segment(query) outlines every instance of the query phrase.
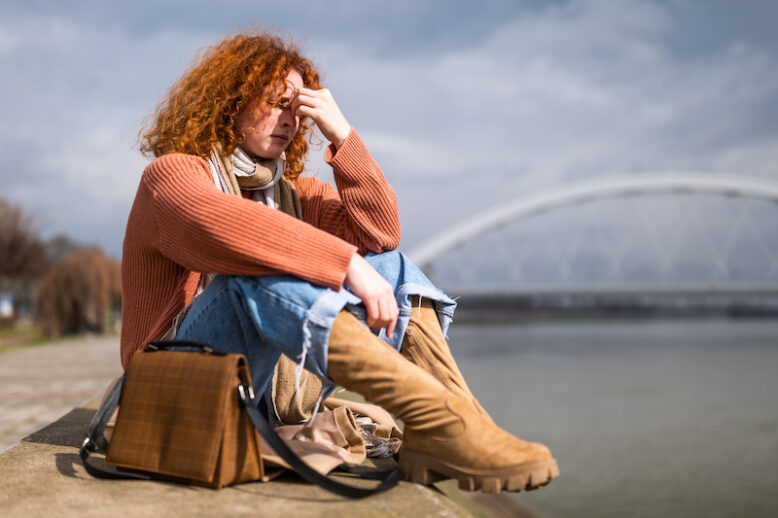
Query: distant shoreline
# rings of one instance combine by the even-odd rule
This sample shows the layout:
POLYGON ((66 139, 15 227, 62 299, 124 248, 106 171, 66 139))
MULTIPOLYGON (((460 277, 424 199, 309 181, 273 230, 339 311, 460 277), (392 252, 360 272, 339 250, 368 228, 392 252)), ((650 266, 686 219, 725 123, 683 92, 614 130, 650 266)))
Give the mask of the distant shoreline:
POLYGON ((457 322, 488 323, 502 323, 564 320, 659 319, 778 319, 778 297, 772 295, 766 296, 758 294, 674 293, 581 293, 493 294, 465 294, 457 299, 458 306, 456 316, 457 322))

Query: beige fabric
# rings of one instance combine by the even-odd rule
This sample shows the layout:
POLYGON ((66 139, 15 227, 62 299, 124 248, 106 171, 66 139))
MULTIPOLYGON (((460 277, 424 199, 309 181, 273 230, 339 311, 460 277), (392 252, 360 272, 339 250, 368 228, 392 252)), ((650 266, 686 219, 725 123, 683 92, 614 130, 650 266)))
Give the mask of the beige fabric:
POLYGON ((231 172, 236 178, 238 185, 243 189, 250 190, 263 189, 269 185, 274 179, 277 173, 282 174, 282 172, 277 171, 279 164, 279 160, 262 158, 255 159, 249 156, 242 148, 238 147, 233 151, 232 155, 228 159, 232 165, 231 172))
MULTIPOLYGON (((353 466, 361 464, 366 458, 366 448, 352 412, 346 406, 319 413, 312 424, 284 425, 276 427, 276 432, 284 439, 291 450, 310 466, 321 474, 326 474, 342 464, 353 466)), ((290 468, 270 447, 262 438, 261 447, 264 461, 271 467, 290 468)))
POLYGON ((230 157, 224 154, 220 143, 217 143, 214 148, 214 152, 211 157, 217 160, 219 169, 225 173, 220 179, 224 181, 227 185, 218 185, 222 189, 226 188, 228 193, 240 196, 240 188, 232 171, 232 163, 230 157))
POLYGON ((271 393, 277 418, 284 424, 298 424, 307 421, 312 417, 314 409, 322 390, 322 384, 318 377, 306 370, 301 371, 300 382, 300 391, 296 393, 295 386, 297 364, 285 355, 281 356, 276 366, 271 386, 271 393))
POLYGON ((292 182, 283 176, 275 186, 275 199, 277 203, 277 209, 298 219, 303 219, 303 214, 300 200, 296 190, 292 182))
POLYGON ((332 398, 328 398, 324 403, 327 409, 349 408, 355 416, 357 425, 365 442, 368 457, 375 457, 384 458, 395 454, 399 449, 402 443, 402 433, 394 419, 387 411, 376 405, 332 398))
MULTIPOLYGON (((211 158, 217 161, 220 175, 218 187, 229 194, 241 196, 241 188, 250 189, 256 189, 272 180, 276 166, 274 160, 264 160, 257 164, 257 174, 250 177, 239 177, 235 175, 233 167, 231 155, 224 154, 220 143, 214 146, 211 158)), ((303 219, 302 208, 297 192, 292 182, 282 175, 274 186, 274 204, 273 208, 299 219, 303 219)))
POLYGON ((400 437, 401 433, 393 417, 384 409, 376 405, 368 403, 345 400, 329 397, 324 402, 325 408, 332 410, 343 407, 347 407, 357 416, 369 417, 374 422, 385 429, 395 430, 389 435, 400 437))

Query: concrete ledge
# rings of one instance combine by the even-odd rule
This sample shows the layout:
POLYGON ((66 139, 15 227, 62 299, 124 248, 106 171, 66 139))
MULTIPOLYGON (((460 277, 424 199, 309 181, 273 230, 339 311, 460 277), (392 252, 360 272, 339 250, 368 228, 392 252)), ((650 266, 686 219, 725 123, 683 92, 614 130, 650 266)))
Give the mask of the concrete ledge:
MULTIPOLYGON (((480 503, 485 495, 472 497, 459 492, 448 482, 441 490, 403 482, 387 493, 361 500, 349 500, 330 494, 290 474, 270 483, 251 483, 218 490, 162 482, 97 480, 86 474, 78 456, 78 446, 96 409, 96 401, 76 408, 55 422, 30 435, 0 455, 0 517, 62 517, 147 516, 157 518, 186 516, 191 517, 222 515, 231 516, 288 516, 337 517, 346 515, 371 517, 418 516, 454 517, 475 516, 517 516, 523 513, 511 503, 512 499, 495 495, 480 503)), ((359 480, 369 486, 375 482, 359 480)))

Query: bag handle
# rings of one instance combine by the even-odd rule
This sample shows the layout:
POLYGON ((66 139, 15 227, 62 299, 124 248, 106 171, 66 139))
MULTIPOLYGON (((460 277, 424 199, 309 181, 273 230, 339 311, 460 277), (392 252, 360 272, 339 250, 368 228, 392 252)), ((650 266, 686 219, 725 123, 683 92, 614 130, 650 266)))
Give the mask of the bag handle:
POLYGON ((183 340, 161 340, 159 341, 151 342, 146 345, 145 350, 147 352, 151 352, 163 350, 168 350, 172 348, 185 347, 195 348, 207 354, 222 356, 227 354, 223 352, 218 351, 209 345, 199 342, 183 340))
MULTIPOLYGON (((250 383, 242 383, 237 388, 238 397, 246 411, 253 425, 273 449, 285 461, 305 480, 333 493, 351 498, 362 498, 383 492, 397 485, 402 475, 398 468, 379 474, 363 477, 382 480, 375 488, 362 488, 339 482, 314 470, 295 454, 280 437, 257 408, 257 401, 250 383)), ((152 477, 138 472, 122 471, 110 466, 102 467, 88 461, 89 455, 96 450, 96 445, 112 415, 117 410, 125 376, 122 375, 92 419, 80 448, 79 455, 87 472, 94 477, 108 479, 121 479, 152 480, 152 477)), ((155 342, 148 345, 155 345, 159 350, 173 345, 173 342, 155 342)), ((176 346, 204 346, 195 342, 175 341, 176 346)))

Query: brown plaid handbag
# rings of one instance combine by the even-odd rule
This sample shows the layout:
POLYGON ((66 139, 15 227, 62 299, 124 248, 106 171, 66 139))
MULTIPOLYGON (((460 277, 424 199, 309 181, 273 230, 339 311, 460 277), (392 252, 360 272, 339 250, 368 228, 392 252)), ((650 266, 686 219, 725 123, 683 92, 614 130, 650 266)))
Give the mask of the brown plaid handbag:
POLYGON ((144 352, 135 354, 124 376, 111 391, 93 418, 81 447, 80 456, 87 471, 95 477, 143 479, 158 478, 219 488, 236 483, 265 480, 258 433, 303 478, 337 494, 357 498, 377 493, 393 487, 400 479, 399 469, 385 473, 379 485, 370 489, 356 487, 336 481, 313 470, 291 451, 258 410, 245 357, 241 355, 218 353, 208 346, 192 342, 171 341, 150 343, 144 352), (117 468, 97 466, 87 460, 118 404, 119 412, 105 461, 117 468), (171 347, 195 348, 200 351, 168 350, 171 347))

